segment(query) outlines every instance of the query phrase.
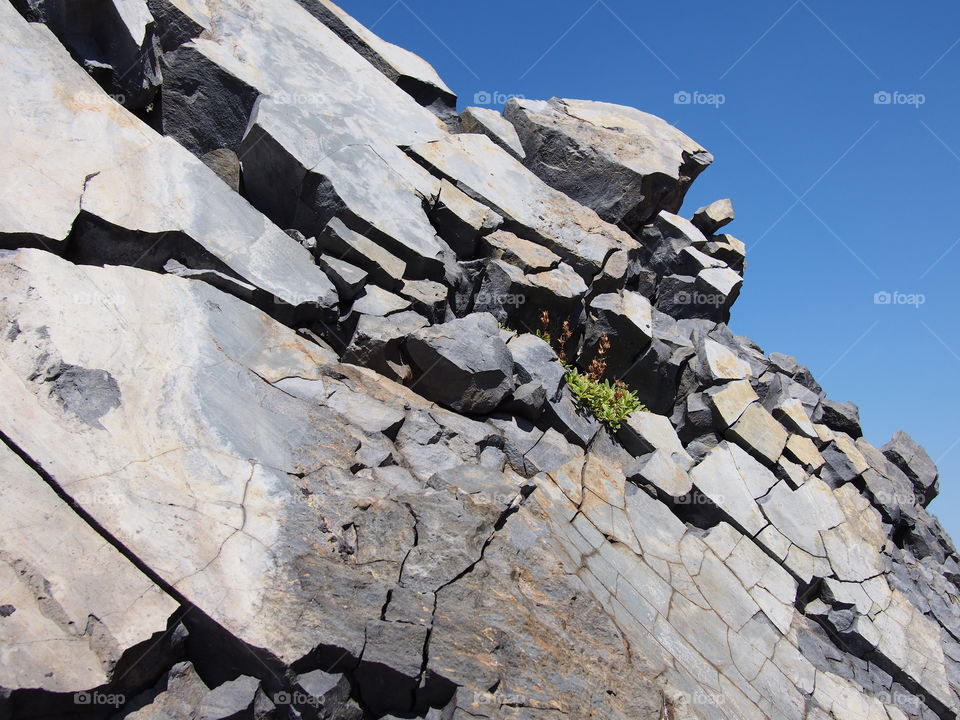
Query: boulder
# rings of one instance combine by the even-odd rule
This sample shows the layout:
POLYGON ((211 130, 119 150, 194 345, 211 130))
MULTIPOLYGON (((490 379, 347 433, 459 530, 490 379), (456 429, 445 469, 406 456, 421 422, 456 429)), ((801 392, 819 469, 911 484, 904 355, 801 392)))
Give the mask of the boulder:
POLYGON ((460 191, 455 185, 444 179, 441 183, 439 192, 430 215, 431 220, 456 254, 459 259, 470 259, 476 256, 480 239, 493 231, 502 224, 503 219, 489 208, 460 191))
POLYGON ((812 421, 824 425, 832 430, 845 433, 854 439, 861 438, 863 434, 860 424, 859 411, 856 405, 850 402, 840 402, 824 399, 813 415, 812 421))
POLYGON ((553 98, 548 102, 513 99, 505 106, 504 115, 516 128, 525 152, 525 164, 548 184, 596 211, 606 221, 638 230, 661 210, 678 211, 690 183, 714 160, 708 152, 675 128, 659 118, 629 107, 597 102, 553 98))
POLYGON ((174 139, 198 157, 204 158, 215 152, 225 150, 236 153, 239 149, 254 107, 261 94, 258 90, 219 65, 191 43, 165 52, 162 57, 163 81, 160 91, 159 126, 164 134, 174 139))
POLYGON ((397 313, 386 317, 366 315, 360 317, 353 335, 343 354, 343 361, 349 363, 372 369, 389 378, 401 381, 409 379, 412 373, 409 362, 404 356, 402 350, 405 339, 413 333, 426 327, 428 323, 426 319, 414 312, 409 311, 397 313))
POLYGON ((513 373, 513 359, 499 332, 496 320, 491 315, 479 313, 438 325, 422 329, 407 337, 406 348, 417 372, 413 386, 426 397, 459 412, 480 414, 492 412, 514 388, 513 373))
POLYGON ((362 292, 368 278, 368 273, 360 268, 333 255, 325 254, 319 254, 316 258, 317 265, 322 268, 334 285, 342 302, 351 302, 362 292))
POLYGON ((410 308, 411 304, 408 300, 375 285, 367 285, 353 303, 352 308, 353 313, 378 317, 385 317, 391 314, 401 312, 410 308))
POLYGON ((337 218, 333 218, 316 237, 316 246, 318 251, 332 255, 340 260, 348 262, 360 268, 367 273, 371 279, 388 289, 395 289, 401 282, 406 273, 406 263, 378 245, 363 234, 353 231, 337 218))
POLYGON ((735 216, 731 199, 722 199, 700 208, 695 213, 691 221, 697 228, 706 235, 715 235, 717 231, 734 220, 735 216))
POLYGON ((248 676, 242 676, 222 684, 211 690, 202 698, 192 717, 196 720, 235 720, 252 717, 254 707, 260 688, 260 681, 256 678, 248 676))
POLYGON ((889 442, 880 448, 883 455, 906 475, 914 485, 919 497, 923 499, 922 503, 925 508, 939 493, 939 480, 937 468, 923 447, 918 445, 909 434, 903 431, 897 431, 889 442))
POLYGON ((410 301, 414 310, 428 319, 432 322, 442 322, 449 311, 448 299, 449 289, 443 284, 427 280, 405 280, 398 291, 400 296, 410 301))
MULTIPOLYGON (((588 289, 582 278, 566 263, 561 263, 554 269, 542 272, 526 274, 517 267, 502 260, 493 260, 486 265, 473 301, 473 311, 491 313, 501 322, 525 332, 543 330, 543 312, 547 312, 549 320, 547 329, 553 337, 559 338, 563 322, 568 321, 573 329, 580 326, 582 299, 588 289)), ((574 351, 572 344, 567 350, 574 351)))
POLYGON ((524 273, 530 274, 555 269, 562 260, 559 256, 541 245, 521 238, 511 233, 502 230, 483 237, 483 244, 489 257, 496 260, 501 260, 516 267, 524 273))
POLYGON ((704 253, 713 258, 723 262, 742 275, 745 267, 746 246, 740 239, 728 234, 722 234, 710 238, 706 244, 701 248, 704 253))
MULTIPOLYGON (((210 691, 198 674, 191 662, 181 662, 172 666, 162 681, 155 696, 151 698, 140 708, 134 707, 132 712, 124 716, 130 720, 176 720, 180 718, 189 717, 197 710, 200 704, 210 691)), ((135 698, 134 705, 138 704, 135 698)))
POLYGON ((732 439, 751 454, 769 466, 774 466, 784 450, 788 437, 787 431, 760 405, 755 403, 749 405, 737 421, 731 425, 727 432, 727 436, 732 439))

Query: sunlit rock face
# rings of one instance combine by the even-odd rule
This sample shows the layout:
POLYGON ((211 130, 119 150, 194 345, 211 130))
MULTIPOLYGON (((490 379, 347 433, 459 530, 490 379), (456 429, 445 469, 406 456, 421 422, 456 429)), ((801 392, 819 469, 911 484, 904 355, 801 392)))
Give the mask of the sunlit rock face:
POLYGON ((682 214, 682 197, 713 156, 673 126, 636 109, 578 100, 512 101, 503 112, 456 108, 456 98, 428 63, 376 36, 327 0, 18 0, 0 5, 1 136, 0 245, 0 718, 517 719, 954 719, 960 709, 960 562, 953 544, 926 508, 940 487, 935 464, 905 432, 878 449, 863 439, 856 405, 831 399, 796 358, 763 349, 725 326, 744 281, 744 243, 724 232, 735 216, 730 199, 682 214), (609 393, 633 393, 645 407, 617 420, 589 410, 578 378, 610 381, 609 393))

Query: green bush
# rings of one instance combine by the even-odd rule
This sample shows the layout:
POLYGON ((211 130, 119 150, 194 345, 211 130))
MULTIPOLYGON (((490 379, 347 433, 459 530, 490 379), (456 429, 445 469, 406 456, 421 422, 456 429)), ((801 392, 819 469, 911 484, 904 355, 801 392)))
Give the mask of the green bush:
POLYGON ((567 366, 566 381, 577 401, 592 412, 595 417, 616 433, 622 422, 636 411, 646 412, 647 408, 641 403, 634 392, 630 390, 621 382, 612 383, 608 380, 597 380, 588 373, 584 373, 571 366, 567 366))

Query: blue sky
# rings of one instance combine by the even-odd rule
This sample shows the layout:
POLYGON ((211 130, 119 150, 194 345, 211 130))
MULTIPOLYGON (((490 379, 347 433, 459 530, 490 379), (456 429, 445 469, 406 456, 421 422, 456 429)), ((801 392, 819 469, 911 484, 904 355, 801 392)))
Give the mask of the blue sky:
POLYGON ((960 4, 941 0, 904 3, 888 0, 829 2, 825 0, 653 3, 624 0, 492 0, 482 3, 439 3, 434 0, 343 0, 339 4, 378 34, 427 58, 460 98, 461 108, 478 102, 496 105, 512 94, 541 100, 553 96, 600 100, 634 106, 665 118, 709 149, 717 159, 692 187, 682 213, 688 216, 699 206, 722 197, 732 197, 738 218, 727 230, 748 244, 746 284, 733 313, 731 328, 756 340, 765 350, 793 354, 810 367, 832 398, 857 402, 867 438, 879 447, 898 429, 907 429, 941 467, 941 496, 930 508, 960 541, 960 427, 953 412, 960 402, 960 325, 957 321, 960 260, 960 122, 960 4))

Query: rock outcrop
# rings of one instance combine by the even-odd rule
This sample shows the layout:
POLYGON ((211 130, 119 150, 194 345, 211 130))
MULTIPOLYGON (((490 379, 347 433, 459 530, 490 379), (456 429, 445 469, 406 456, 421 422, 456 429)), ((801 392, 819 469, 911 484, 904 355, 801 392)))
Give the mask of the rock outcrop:
POLYGON ((0 719, 513 719, 946 720, 960 713, 960 557, 928 507, 940 484, 927 452, 903 432, 879 449, 863 438, 857 406, 828 398, 805 366, 732 333, 726 324, 744 282, 744 244, 721 232, 734 217, 729 200, 678 216, 686 189, 713 157, 674 127, 631 108, 575 100, 513 101, 502 115, 475 107, 456 115, 456 98, 426 62, 378 38, 327 0, 120 0, 0 2, 0 74, 9 96, 0 117, 7 152, 0 198, 0 465, 0 719), (573 368, 611 381, 610 393, 632 392, 647 406, 615 425, 591 415, 567 381, 573 368))

